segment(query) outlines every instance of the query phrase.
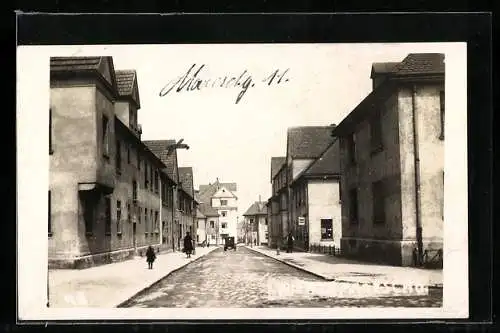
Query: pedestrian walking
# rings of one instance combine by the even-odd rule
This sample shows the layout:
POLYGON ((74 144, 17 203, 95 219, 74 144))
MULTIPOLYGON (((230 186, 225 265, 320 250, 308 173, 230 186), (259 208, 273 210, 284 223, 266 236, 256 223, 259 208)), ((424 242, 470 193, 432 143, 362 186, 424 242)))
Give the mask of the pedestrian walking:
POLYGON ((294 238, 291 232, 290 231, 287 237, 287 253, 292 253, 293 247, 294 238))
POLYGON ((189 231, 187 233, 186 231, 186 236, 184 238, 184 250, 187 256, 187 258, 190 258, 193 250, 193 241, 189 231))
POLYGON ((156 256, 155 252, 152 246, 150 245, 147 250, 146 252, 146 256, 148 265, 148 269, 152 269, 153 267, 153 262, 155 261, 156 257, 156 256))

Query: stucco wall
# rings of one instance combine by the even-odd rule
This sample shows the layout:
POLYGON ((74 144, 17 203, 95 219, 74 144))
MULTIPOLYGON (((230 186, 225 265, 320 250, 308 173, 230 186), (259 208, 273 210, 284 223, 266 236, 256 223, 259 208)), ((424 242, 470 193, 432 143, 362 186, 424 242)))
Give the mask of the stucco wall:
POLYGON ((342 234, 341 213, 341 206, 339 194, 339 180, 320 180, 311 180, 308 184, 308 212, 309 234, 309 244, 316 244, 335 245, 336 247, 340 247, 340 239, 342 234), (333 237, 331 240, 321 240, 321 219, 332 219, 333 237))
POLYGON ((78 182, 95 182, 97 175, 97 133, 95 105, 96 97, 96 88, 92 85, 73 87, 52 87, 50 91, 50 107, 52 111, 52 144, 53 152, 50 156, 49 175, 49 188, 51 192, 51 221, 53 234, 49 239, 49 257, 78 255, 80 250, 80 239, 74 236, 79 234, 78 216, 79 206, 77 194, 78 194, 78 182))
MULTIPOLYGON (((444 141, 439 139, 440 131, 440 107, 439 94, 443 87, 438 85, 417 86, 415 104, 416 108, 418 132, 418 143, 420 163, 420 183, 422 235, 424 242, 433 242, 442 243, 443 227, 443 208, 444 190, 443 181, 444 159, 444 141)), ((405 239, 415 239, 416 220, 415 189, 415 176, 414 143, 412 111, 412 89, 400 89, 399 105, 400 109, 401 164, 402 174, 402 194, 405 204, 402 210, 405 223, 404 228, 405 239)))

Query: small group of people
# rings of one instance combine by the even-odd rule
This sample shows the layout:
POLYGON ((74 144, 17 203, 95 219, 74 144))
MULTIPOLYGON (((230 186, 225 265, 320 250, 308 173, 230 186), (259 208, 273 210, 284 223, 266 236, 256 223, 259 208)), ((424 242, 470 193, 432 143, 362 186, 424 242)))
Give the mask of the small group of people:
MULTIPOLYGON (((183 246, 184 244, 183 250, 186 254, 187 258, 190 258, 194 251, 193 239, 192 238, 190 234, 190 232, 187 232, 185 238, 184 236, 183 246)), ((153 268, 153 264, 156 259, 156 254, 154 248, 150 245, 147 250, 146 253, 146 260, 148 264, 148 269, 152 269, 153 268)))

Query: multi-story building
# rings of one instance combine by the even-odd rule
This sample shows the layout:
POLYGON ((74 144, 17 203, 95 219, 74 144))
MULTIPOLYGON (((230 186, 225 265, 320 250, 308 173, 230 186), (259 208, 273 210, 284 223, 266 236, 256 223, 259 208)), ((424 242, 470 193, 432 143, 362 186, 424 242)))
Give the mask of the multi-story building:
POLYGON ((158 249, 162 241, 160 221, 164 212, 159 191, 166 178, 159 176, 165 166, 141 141, 141 128, 137 121, 137 111, 141 108, 135 71, 115 71, 111 57, 70 57, 66 58, 51 58, 50 63, 49 155, 50 163, 48 234, 49 240, 49 267, 80 268, 130 257, 152 244, 158 249))
POLYGON ((180 214, 181 235, 185 235, 188 231, 195 240, 196 237, 197 229, 196 210, 197 212, 198 203, 195 198, 195 194, 193 180, 193 171, 191 167, 179 167, 178 169, 180 182, 179 185, 180 192, 178 198, 180 214))
POLYGON ((236 183, 220 183, 217 177, 216 183, 205 185, 200 185, 199 193, 200 201, 204 203, 207 203, 218 212, 219 218, 216 235, 216 243, 220 244, 224 243, 226 237, 231 236, 237 238, 238 197, 236 196, 237 188, 236 183))
POLYGON ((349 255, 368 260, 398 265, 411 265, 422 260, 439 259, 443 242, 444 144, 444 54, 410 54, 399 63, 373 64, 372 69, 373 90, 332 132, 340 139, 342 180, 342 251, 349 255))
POLYGON ((163 237, 167 240, 168 247, 174 250, 182 250, 182 239, 187 231, 191 232, 192 237, 195 237, 194 233, 196 230, 196 209, 197 203, 195 199, 192 168, 188 167, 184 168, 178 166, 177 153, 177 149, 189 149, 188 145, 182 143, 182 139, 178 142, 171 140, 149 140, 144 142, 155 155, 164 165, 163 172, 168 181, 165 190, 165 205, 168 210, 168 214, 165 220, 165 230, 169 233, 163 233, 163 237))
POLYGON ((270 175, 272 187, 272 194, 269 200, 269 205, 268 214, 270 214, 269 224, 270 226, 269 246, 275 248, 287 233, 283 231, 282 210, 282 206, 284 209, 284 213, 286 213, 286 205, 281 205, 282 201, 281 197, 283 186, 286 183, 282 181, 283 177, 282 173, 279 177, 278 174, 284 165, 285 165, 286 157, 272 157, 271 160, 271 175, 270 175))
POLYGON ((197 219, 198 219, 197 243, 216 244, 217 239, 216 234, 218 230, 219 218, 219 213, 209 205, 204 203, 200 203, 198 207, 197 219))
POLYGON ((297 175, 290 185, 291 191, 291 219, 295 224, 295 230, 296 240, 295 245, 299 248, 307 251, 311 245, 334 246, 339 249, 342 228, 341 221, 340 178, 340 156, 338 140, 335 140, 320 156, 305 169, 297 175))
MULTIPOLYGON (((306 126, 289 128, 287 132, 287 154, 284 169, 286 169, 286 188, 288 195, 288 205, 287 209, 289 229, 298 241, 294 243, 299 246, 302 245, 302 249, 307 249, 310 242, 309 235, 312 234, 316 235, 320 232, 319 227, 320 222, 316 220, 321 217, 312 217, 308 215, 314 207, 318 207, 323 206, 322 214, 326 214, 324 220, 334 216, 337 213, 334 206, 339 202, 329 202, 325 204, 325 200, 336 200, 333 198, 339 196, 338 190, 331 187, 331 180, 326 181, 330 185, 324 185, 331 191, 335 191, 338 193, 322 196, 315 193, 317 188, 325 189, 321 185, 321 177, 319 182, 311 180, 316 175, 311 171, 307 174, 303 174, 316 162, 323 164, 321 161, 323 155, 329 146, 331 146, 335 139, 332 135, 333 124, 329 126, 306 126), (310 202, 306 200, 308 190, 315 191, 308 194, 311 198, 310 202), (304 224, 312 221, 314 225, 304 224)), ((334 154, 335 146, 328 151, 328 155, 334 154)))
POLYGON ((261 201, 259 200, 251 205, 243 215, 247 229, 247 242, 253 242, 257 245, 268 245, 268 218, 266 202, 261 201))

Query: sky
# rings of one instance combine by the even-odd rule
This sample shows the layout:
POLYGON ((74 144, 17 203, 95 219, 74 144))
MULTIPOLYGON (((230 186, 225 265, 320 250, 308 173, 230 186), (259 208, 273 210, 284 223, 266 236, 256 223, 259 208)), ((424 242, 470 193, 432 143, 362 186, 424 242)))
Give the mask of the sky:
MULTIPOLYGON (((116 70, 133 69, 137 70, 141 107, 138 113, 138 121, 142 126, 142 140, 169 139, 183 140, 191 149, 178 151, 179 166, 189 166, 193 168, 195 188, 216 181, 238 183, 239 212, 240 217, 254 201, 268 199, 271 193, 270 172, 270 161, 272 156, 286 156, 286 129, 293 126, 327 125, 340 122, 371 90, 370 70, 373 62, 400 61, 410 52, 443 52, 443 44, 422 44, 238 44, 184 45, 124 45, 106 46, 100 55, 111 55, 116 70), (160 92, 165 92, 194 65, 191 75, 202 66, 196 77, 210 82, 197 89, 176 91, 177 85, 161 97, 160 92), (226 87, 211 87, 217 78, 226 76, 239 78, 241 74, 241 86, 233 84, 226 87), (249 86, 237 104, 237 98, 250 75, 254 86, 249 86), (278 84, 278 74, 269 85, 269 79, 277 69, 280 75, 286 72, 278 84)), ((91 47, 75 47, 68 55, 97 55, 91 47)))

